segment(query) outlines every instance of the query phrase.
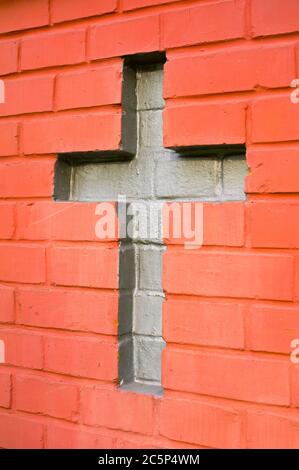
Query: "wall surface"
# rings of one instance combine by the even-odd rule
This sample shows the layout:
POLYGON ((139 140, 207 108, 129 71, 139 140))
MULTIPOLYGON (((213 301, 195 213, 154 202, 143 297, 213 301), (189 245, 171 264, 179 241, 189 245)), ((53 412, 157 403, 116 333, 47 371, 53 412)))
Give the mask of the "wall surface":
POLYGON ((290 361, 290 342, 299 336, 299 202, 299 104, 291 103, 291 82, 299 76, 299 5, 297 0, 75 0, 5 0, 0 3, 0 78, 5 81, 6 99, 0 106, 0 339, 6 343, 6 362, 0 368, 0 447, 9 448, 93 448, 210 448, 299 447, 299 368, 290 361), (163 262, 163 286, 166 298, 163 308, 163 336, 167 344, 162 357, 163 398, 118 390, 118 271, 119 241, 115 238, 100 242, 95 236, 95 202, 54 202, 54 169, 57 153, 120 149, 121 113, 122 56, 153 51, 166 51, 164 86, 164 146, 171 147, 246 143, 249 172, 245 185, 246 200, 240 202, 204 203, 204 247, 195 251, 183 249, 183 241, 167 239, 163 262))

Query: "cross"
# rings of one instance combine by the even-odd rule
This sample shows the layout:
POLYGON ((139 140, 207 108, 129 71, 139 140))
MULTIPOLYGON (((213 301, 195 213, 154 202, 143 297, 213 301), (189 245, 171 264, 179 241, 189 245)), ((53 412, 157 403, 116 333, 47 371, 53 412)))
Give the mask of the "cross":
MULTIPOLYGON (((166 201, 181 200, 217 201, 243 199, 243 177, 246 173, 246 165, 243 148, 239 146, 214 147, 179 149, 165 149, 163 145, 163 66, 165 59, 164 55, 156 54, 143 58, 129 58, 124 65, 122 138, 122 146, 118 153, 107 153, 96 152, 92 163, 87 162, 91 154, 68 154, 60 155, 56 166, 55 189, 56 199, 80 201, 117 201, 120 195, 125 195, 128 202, 143 201, 150 210, 153 206, 159 209, 154 233, 149 236, 139 236, 123 239, 120 243, 119 271, 119 379, 124 388, 150 393, 161 393, 161 353, 165 344, 162 335, 162 306, 164 299, 162 284, 162 256, 165 249, 162 236, 162 203, 166 201)), ((127 226, 128 219, 119 221, 127 226)))

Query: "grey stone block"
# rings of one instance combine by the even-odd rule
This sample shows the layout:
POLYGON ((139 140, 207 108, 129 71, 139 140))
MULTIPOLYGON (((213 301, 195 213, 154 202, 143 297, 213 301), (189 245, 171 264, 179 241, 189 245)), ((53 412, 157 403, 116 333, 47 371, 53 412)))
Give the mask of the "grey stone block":
POLYGON ((163 92, 163 68, 162 64, 157 66, 149 66, 144 68, 137 71, 137 109, 140 110, 157 109, 161 109, 164 107, 163 92))
POLYGON ((223 199, 228 200, 240 200, 245 199, 244 186, 244 182, 245 178, 248 173, 248 168, 245 156, 243 157, 224 158, 223 163, 223 199))
POLYGON ((160 292, 162 289, 162 255, 164 248, 157 247, 153 245, 147 246, 140 246, 139 253, 139 285, 140 289, 152 291, 156 291, 160 292))
POLYGON ((119 381, 120 385, 134 381, 136 376, 135 371, 134 346, 134 340, 132 335, 128 335, 119 337, 119 361, 118 365, 119 375, 119 381))
POLYGON ((142 336, 136 335, 134 340, 135 342, 135 352, 136 374, 136 381, 143 381, 156 382, 157 384, 161 383, 161 353, 164 347, 165 347, 165 343, 162 338, 155 338, 146 336, 142 336))
POLYGON ((164 300, 164 294, 158 294, 154 295, 139 291, 135 297, 134 316, 134 333, 141 335, 158 336, 162 336, 162 308, 164 300))
POLYGON ((158 161, 156 168, 156 193, 159 198, 203 198, 210 199, 215 198, 220 195, 221 189, 221 164, 218 159, 205 158, 205 159, 177 157, 175 160, 165 161, 158 161))

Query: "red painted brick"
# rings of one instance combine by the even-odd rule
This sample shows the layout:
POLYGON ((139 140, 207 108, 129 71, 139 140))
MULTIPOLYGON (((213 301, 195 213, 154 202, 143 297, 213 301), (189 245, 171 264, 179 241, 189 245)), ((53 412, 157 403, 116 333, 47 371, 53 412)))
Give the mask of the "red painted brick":
POLYGON ((65 31, 52 33, 40 34, 24 38, 21 43, 21 69, 24 70, 79 63, 85 61, 85 32, 82 28, 77 30, 65 31))
POLYGON ((156 51, 160 49, 159 44, 159 16, 148 16, 143 18, 137 18, 98 25, 91 28, 90 36, 90 40, 88 48, 88 55, 89 59, 96 59, 120 56, 127 54, 156 51))
POLYGON ((168 147, 200 145, 235 144, 245 143, 245 105, 241 103, 218 103, 210 105, 191 105, 172 107, 167 107, 164 112, 164 145, 168 147))
POLYGON ((299 248, 299 202, 286 203, 278 201, 270 202, 262 202, 258 201, 248 204, 250 225, 249 229, 250 233, 251 246, 255 247, 294 248, 299 248))
POLYGON ((299 119, 299 106, 294 105, 291 101, 290 94, 284 96, 263 98, 255 101, 252 106, 252 140, 257 143, 262 142, 273 142, 298 140, 299 131, 299 127, 298 123, 299 119))
POLYGON ((116 391, 110 391, 93 388, 85 388, 82 393, 82 410, 83 422, 90 425, 98 425, 110 428, 147 434, 152 434, 154 425, 154 399, 152 396, 116 391), (109 407, 106 406, 109 402, 109 407))
POLYGON ((0 256, 1 260, 0 271, 0 280, 5 281, 9 281, 25 283, 41 283, 45 281, 45 248, 36 246, 8 244, 0 244, 0 256))
POLYGON ((76 386, 66 382, 44 378, 29 376, 17 376, 15 386, 15 405, 17 410, 33 413, 41 414, 73 421, 76 421, 78 410, 78 390, 76 386))
POLYGON ((61 153, 66 152, 104 150, 118 150, 120 146, 121 136, 121 114, 116 112, 113 114, 107 114, 101 113, 85 115, 68 115, 55 118, 50 118, 35 120, 28 120, 23 123, 23 146, 25 154, 61 153))
POLYGON ((112 104, 121 104, 122 80, 122 61, 111 66, 108 65, 82 72, 64 74, 58 75, 56 86, 56 105, 58 110, 64 109, 88 107, 112 104))
MULTIPOLYGON (((203 245, 229 246, 243 246, 244 242, 244 203, 233 202, 231 203, 218 204, 210 203, 203 203, 203 245)), ((191 223, 195 225, 195 208, 197 203, 191 203, 191 210, 189 207, 187 212, 184 211, 184 207, 182 207, 182 216, 180 221, 182 237, 177 237, 177 223, 174 223, 171 208, 171 206, 165 206, 164 217, 164 242, 167 244, 186 244, 189 240, 184 235, 184 214, 191 214, 191 223)))
POLYGON ((4 41, 0 42, 0 75, 4 75, 16 72, 18 67, 18 41, 4 41))
POLYGON ((122 6, 123 10, 127 11, 128 10, 132 10, 149 6, 158 5, 160 5, 174 2, 180 0, 123 0, 122 6))
POLYGON ((0 163, 0 177, 1 181, 0 192, 0 197, 33 197, 52 196, 53 190, 54 161, 48 160, 19 160, 19 161, 0 163))
POLYGON ((39 334, 32 332, 24 332, 14 329, 9 329, 11 330, 0 328, 0 340, 4 341, 5 345, 5 363, 7 364, 24 367, 32 369, 41 369, 43 366, 43 349, 42 338, 39 334))
POLYGON ((11 377, 9 373, 4 372, 0 372, 0 406, 3 407, 8 408, 10 407, 11 395, 11 377))
POLYGON ((294 292, 294 296, 295 300, 299 300, 299 256, 296 256, 295 259, 295 281, 294 292))
POLYGON ((10 323, 14 322, 14 289, 10 287, 6 287, 2 286, 0 288, 0 322, 3 323, 10 323))
POLYGON ((9 1, 1 2, 0 7, 0 33, 4 33, 19 30, 27 29, 47 25, 49 22, 49 17, 48 0, 30 0, 30 2, 27 0, 11 0, 9 1))
POLYGON ((291 149, 279 150, 249 150, 247 154, 247 160, 250 167, 251 171, 246 181, 246 192, 255 193, 255 192, 262 193, 295 192, 299 192, 299 148, 289 148, 291 149))
MULTIPOLYGON (((18 291, 17 302, 18 306, 17 317, 17 323, 40 327, 65 329, 66 330, 88 331, 96 333, 112 335, 117 335, 118 307, 118 297, 117 293, 108 293, 88 291, 81 291, 50 289, 22 289, 18 291), (82 305, 84 305, 84 315, 82 315, 82 305)), ((0 291, 0 300, 1 298, 1 289, 0 291)))
POLYGON ((204 206, 204 226, 203 239, 204 245, 240 246, 244 244, 244 203, 233 202, 233 203, 216 204, 206 203, 204 206))
POLYGON ((68 426, 57 425, 52 423, 46 426, 46 448, 53 449, 110 449, 115 448, 115 444, 116 438, 113 436, 105 435, 103 430, 98 430, 94 429, 90 430, 86 427, 68 426))
POLYGON ((286 306, 264 305, 254 305, 250 307, 250 312, 248 330, 248 340, 249 348, 256 351, 261 351, 283 353, 290 354, 291 350, 291 341, 299 336, 298 318, 299 314, 299 306, 294 306, 290 307, 286 306))
POLYGON ((264 410, 253 412, 252 411, 248 412, 246 423, 247 444, 250 449, 297 449, 299 445, 299 433, 298 429, 299 425, 299 421, 296 415, 294 416, 275 413, 264 410))
POLYGON ((205 4, 166 13, 162 17, 162 43, 164 48, 177 47, 201 43, 219 41, 243 37, 245 32, 245 5, 243 0, 233 1, 230 0, 219 3, 205 4), (213 18, 213 22, 211 26, 211 18, 213 18))
POLYGON ((183 251, 167 252, 164 256, 164 287, 167 292, 174 293, 181 293, 194 295, 240 297, 257 298, 279 300, 292 300, 293 276, 294 271, 293 264, 293 257, 289 255, 281 255, 269 254, 213 252, 187 250, 183 251))
POLYGON ((117 289, 118 285, 118 247, 82 247, 56 247, 51 249, 50 254, 50 264, 49 277, 52 284, 63 285, 92 287, 117 289))
POLYGON ((69 375, 96 379, 108 381, 115 381, 118 375, 117 356, 117 344, 114 342, 105 342, 97 338, 74 336, 63 336, 50 336, 45 338, 45 369, 51 371, 69 375))
POLYGON ((36 112, 48 111, 52 110, 53 104, 53 87, 54 81, 53 77, 45 76, 42 77, 12 80, 5 80, 5 103, 0 106, 0 116, 5 116, 36 112))
POLYGON ((97 0, 89 0, 88 2, 85 0, 76 0, 76 2, 72 2, 71 0, 52 0, 52 20, 54 23, 92 16, 101 15, 114 12, 117 7, 117 0, 101 0, 100 2, 97 0))
POLYGON ((160 407, 160 434, 174 440, 193 443, 209 447, 224 448, 237 448, 241 446, 242 424, 242 417, 240 413, 232 407, 227 407, 217 406, 196 400, 188 400, 166 398, 162 400, 160 407))
POLYGON ((9 203, 0 203, 0 238, 3 239, 8 239, 12 238, 13 235, 15 230, 15 214, 14 216, 15 208, 15 204, 9 203))
POLYGON ((294 65, 294 47, 276 47, 270 47, 227 49, 211 53, 205 53, 198 56, 186 57, 181 59, 168 61, 165 66, 164 96, 169 97, 208 94, 251 90, 258 86, 270 88, 276 87, 289 86, 295 75, 294 65))
MULTIPOLYGON (((91 203, 70 203, 50 202, 25 203, 21 203, 17 205, 16 215, 17 221, 17 229, 16 236, 18 239, 39 240, 44 240, 51 239, 56 240, 81 241, 101 241, 99 240, 109 241, 116 240, 117 232, 113 237, 101 239, 96 236, 95 225, 100 218, 96 213, 97 204, 91 203)), ((117 216, 115 209, 115 204, 111 202, 111 213, 115 211, 115 219, 117 216)), ((115 221, 115 233, 117 231, 117 219, 115 221)))
POLYGON ((297 32, 299 27, 298 4, 297 0, 287 0, 283 2, 279 0, 252 0, 251 3, 252 27, 254 37, 258 36, 262 36, 292 32, 297 32))
POLYGON ((17 123, 11 121, 9 122, 0 122, 0 156, 10 156, 17 155, 18 151, 18 130, 17 123))
POLYGON ((244 348, 244 317, 245 309, 244 305, 236 303, 195 300, 187 300, 175 299, 173 300, 168 300, 164 303, 163 314, 163 338, 167 343, 190 344, 241 349, 244 348))
POLYGON ((15 414, 0 414, 0 447, 8 449, 35 449, 43 447, 43 423, 30 419, 25 419, 15 414))
POLYGON ((289 369, 289 361, 275 360, 246 356, 206 354, 190 350, 175 350, 167 348, 164 352, 163 369, 163 383, 165 388, 228 398, 232 399, 279 405, 290 405, 289 369))

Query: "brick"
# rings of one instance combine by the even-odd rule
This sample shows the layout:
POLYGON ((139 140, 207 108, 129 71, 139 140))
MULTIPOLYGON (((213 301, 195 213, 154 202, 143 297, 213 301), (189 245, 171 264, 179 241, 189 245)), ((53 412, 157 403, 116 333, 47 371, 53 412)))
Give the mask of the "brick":
POLYGON ((252 141, 256 143, 263 142, 274 142, 298 140, 298 134, 299 128, 298 124, 299 118, 299 107, 293 104, 290 99, 290 93, 284 96, 263 98, 255 101, 252 106, 252 141))
POLYGON ((6 96, 5 103, 0 106, 0 116, 5 116, 22 114, 27 113, 48 111, 52 110, 53 104, 53 87, 54 81, 53 77, 42 76, 41 77, 25 79, 7 80, 5 82, 5 90, 6 96))
POLYGON ((299 425, 299 421, 296 416, 287 415, 270 412, 265 410, 261 411, 252 411, 247 413, 246 427, 247 443, 248 448, 253 449, 297 449, 299 445, 299 433, 298 429, 299 425))
POLYGON ((132 10, 145 7, 157 5, 163 5, 168 3, 172 3, 180 0, 123 0, 122 6, 123 10, 127 11, 128 10, 132 10))
POLYGON ((82 72, 64 74, 58 76, 56 84, 56 105, 58 110, 64 109, 88 107, 112 104, 121 104, 122 80, 122 61, 112 66, 106 66, 82 72))
POLYGON ((0 125, 0 156, 10 156, 17 155, 18 151, 18 128, 17 123, 9 121, 11 122, 1 122, 0 125))
POLYGON ((203 241, 204 245, 240 246, 243 246, 244 242, 244 203, 232 202, 234 203, 214 204, 208 203, 204 204, 204 224, 203 241))
MULTIPOLYGON (((157 438, 153 437, 149 437, 132 433, 131 434, 127 433, 124 435, 119 433, 116 437, 114 444, 114 449, 146 449, 161 448, 162 446, 157 438)), ((186 444, 187 448, 189 446, 186 444)))
POLYGON ((299 202, 287 203, 277 201, 261 202, 259 201, 248 204, 248 214, 250 222, 249 232, 251 246, 255 247, 280 248, 299 248, 299 202))
POLYGON ((29 376, 17 376, 15 386, 15 405, 17 410, 22 411, 41 414, 73 421, 77 420, 78 406, 78 390, 76 386, 66 382, 44 378, 29 376))
POLYGON ((294 292, 294 296, 295 300, 298 300, 299 298, 299 256, 296 256, 295 259, 295 281, 294 292))
POLYGON ((49 17, 48 0, 31 0, 30 3, 26 0, 11 0, 8 2, 1 2, 0 9, 0 33, 4 33, 14 31, 38 27, 47 25, 49 22, 49 17))
POLYGON ((97 425, 114 429, 118 429, 146 434, 152 434, 154 425, 154 398, 151 396, 126 392, 104 390, 93 388, 84 388, 82 394, 82 409, 83 423, 91 425, 97 425))
MULTIPOLYGON (((244 204, 237 202, 228 202, 219 204, 209 203, 195 203, 189 202, 188 206, 175 202, 176 206, 167 205, 168 211, 164 205, 164 243, 169 244, 184 244, 190 241, 190 234, 186 234, 184 224, 185 217, 191 217, 191 221, 192 227, 197 227, 197 231, 202 228, 202 237, 203 245, 230 246, 242 246, 244 243, 244 204), (180 208, 181 214, 178 227, 178 221, 173 222, 173 217, 176 212, 176 207, 180 208), (203 219, 199 219, 200 209, 199 204, 202 204, 203 211, 202 214, 203 219), (178 237, 178 228, 180 228, 182 236, 178 237), (195 219, 195 214, 197 214, 198 220, 195 219)), ((201 238, 199 233, 197 233, 197 240, 201 238)), ((195 235, 194 235, 191 241, 195 241, 195 235)), ((216 181, 212 181, 214 185, 216 181)))
POLYGON ((137 18, 98 25, 91 28, 90 35, 90 41, 88 47, 88 58, 92 60, 96 59, 113 57, 128 54, 156 51, 160 49, 159 44, 159 16, 148 16, 143 18, 137 18), (117 41, 114 40, 117 36, 117 41))
POLYGON ((103 430, 90 430, 86 428, 74 426, 64 426, 51 423, 46 426, 46 448, 53 449, 110 449, 115 448, 115 437, 110 435, 105 435, 103 430))
POLYGON ((75 3, 70 0, 52 0, 52 21, 55 23, 64 21, 68 21, 74 19, 87 17, 106 14, 111 13, 115 11, 117 7, 117 0, 102 0, 99 2, 96 0, 89 0, 87 3, 86 0, 76 0, 75 3))
POLYGON ((298 4, 297 0, 287 0, 283 3, 279 0, 252 0, 251 5, 252 25, 253 37, 270 35, 293 32, 297 32, 299 27, 298 8, 298 4))
POLYGON ((0 331, 0 339, 5 343, 5 363, 11 365, 24 367, 32 369, 41 369, 43 366, 43 349, 42 338, 40 335, 33 332, 24 332, 11 329, 10 330, 1 328, 0 331))
POLYGON ((12 73, 17 72, 18 66, 18 42, 13 40, 11 41, 4 41, 0 42, 0 74, 1 76, 12 73))
POLYGON ((219 3, 205 4, 166 13, 162 17, 162 44, 164 48, 177 47, 208 42, 220 41, 239 38, 243 37, 245 33, 245 6, 243 0, 233 1, 229 0, 219 3), (211 28, 210 18, 213 18, 213 27, 211 28))
POLYGON ((14 322, 14 289, 10 287, 6 287, 2 286, 0 288, 0 322, 3 323, 10 323, 14 322))
POLYGON ((5 198, 10 197, 16 198, 21 197, 43 197, 52 196, 53 190, 54 161, 50 160, 19 160, 19 161, 0 163, 0 177, 1 181, 0 192, 0 196, 5 198))
POLYGON ((299 148, 289 148, 284 150, 278 150, 274 149, 270 150, 249 150, 247 154, 247 160, 250 167, 251 171, 246 181, 246 192, 251 193, 268 193, 299 192, 299 148))
POLYGON ((0 279, 3 281, 27 283, 32 283, 36 284, 45 282, 45 248, 36 246, 8 244, 0 244, 0 251, 1 262, 0 269, 0 279))
POLYGON ((280 300, 292 300, 292 294, 294 267, 293 269, 293 257, 289 255, 214 252, 185 250, 185 251, 173 251, 164 253, 164 289, 170 293, 181 293, 194 295, 240 297, 280 300))
POLYGON ((13 235, 15 230, 15 204, 9 203, 0 203, 0 238, 3 239, 8 239, 12 238, 13 235))
POLYGON ((291 341, 299 336, 298 320, 299 312, 299 306, 294 306, 290 307, 286 306, 264 305, 254 305, 250 307, 248 330, 248 345, 251 350, 260 351, 282 353, 290 354, 291 348, 291 341))
MULTIPOLYGON (((97 221, 101 219, 96 214, 97 204, 93 203, 70 203, 50 202, 25 203, 18 204, 16 212, 17 226, 16 236, 18 239, 35 240, 46 240, 50 239, 54 240, 83 241, 112 241, 116 240, 116 236, 103 239, 97 237, 95 229, 97 221)), ((115 204, 111 202, 111 211, 115 211, 115 218, 117 217, 115 209, 115 204)), ((116 229, 117 224, 115 220, 116 229)))
POLYGON ((217 103, 212 105, 191 105, 172 107, 167 107, 164 111, 164 145, 167 147, 175 147, 199 145, 236 144, 245 143, 245 105, 241 103, 217 103))
POLYGON ((84 62, 85 58, 85 30, 79 28, 78 30, 66 31, 52 33, 40 34, 24 38, 21 43, 21 69, 25 70, 70 64, 84 62))
POLYGON ((215 396, 238 400, 280 405, 289 405, 290 401, 289 371, 289 361, 275 360, 245 356, 207 354, 190 350, 174 350, 166 347, 163 358, 163 384, 165 388, 170 389, 215 396), (231 380, 234 376, 238 380, 231 380))
POLYGON ((167 343, 190 344, 241 349, 244 348, 244 317, 245 309, 244 305, 238 303, 195 300, 168 299, 163 306, 163 338, 167 343))
POLYGON ((15 414, 0 414, 0 447, 8 449, 35 449, 43 447, 43 424, 32 419, 25 419, 15 414))
POLYGON ((72 152, 104 150, 118 150, 120 146, 121 136, 121 113, 107 114, 96 113, 87 115, 68 115, 60 117, 35 120, 28 120, 23 123, 23 146, 25 154, 35 154, 72 152))
POLYGON ((118 247, 109 247, 105 248, 99 247, 57 247, 50 250, 50 262, 49 277, 51 282, 58 285, 63 285, 92 287, 118 289, 118 247))
POLYGON ((74 376, 98 379, 108 381, 115 381, 118 375, 117 356, 117 344, 114 342, 107 342, 95 338, 75 336, 70 337, 65 335, 59 336, 51 336, 45 338, 45 369, 51 371, 74 376))
POLYGON ((166 398, 162 400, 160 407, 160 434, 174 440, 192 443, 215 448, 237 448, 241 446, 242 424, 242 416, 237 410, 231 407, 227 407, 217 406, 195 400, 189 400, 166 398))
POLYGON ((0 406, 5 408, 9 408, 10 407, 11 395, 11 375, 8 373, 4 372, 0 372, 0 406))
MULTIPOLYGON (((81 291, 50 289, 19 289, 17 299, 18 308, 17 315, 17 323, 26 325, 49 328, 56 328, 68 330, 84 331, 112 335, 117 335, 118 309, 118 295, 115 293, 108 293, 88 291, 81 291), (84 305, 84 315, 82 315, 82 305, 84 305)), ((0 291, 0 300, 1 298, 1 289, 0 291)))
POLYGON ((295 75, 294 65, 294 47, 277 47, 242 48, 202 54, 198 56, 187 57, 168 61, 165 66, 164 93, 165 97, 187 96, 252 90, 259 86, 269 88, 289 86, 295 75), (269 69, 268 63, 272 63, 269 69))

